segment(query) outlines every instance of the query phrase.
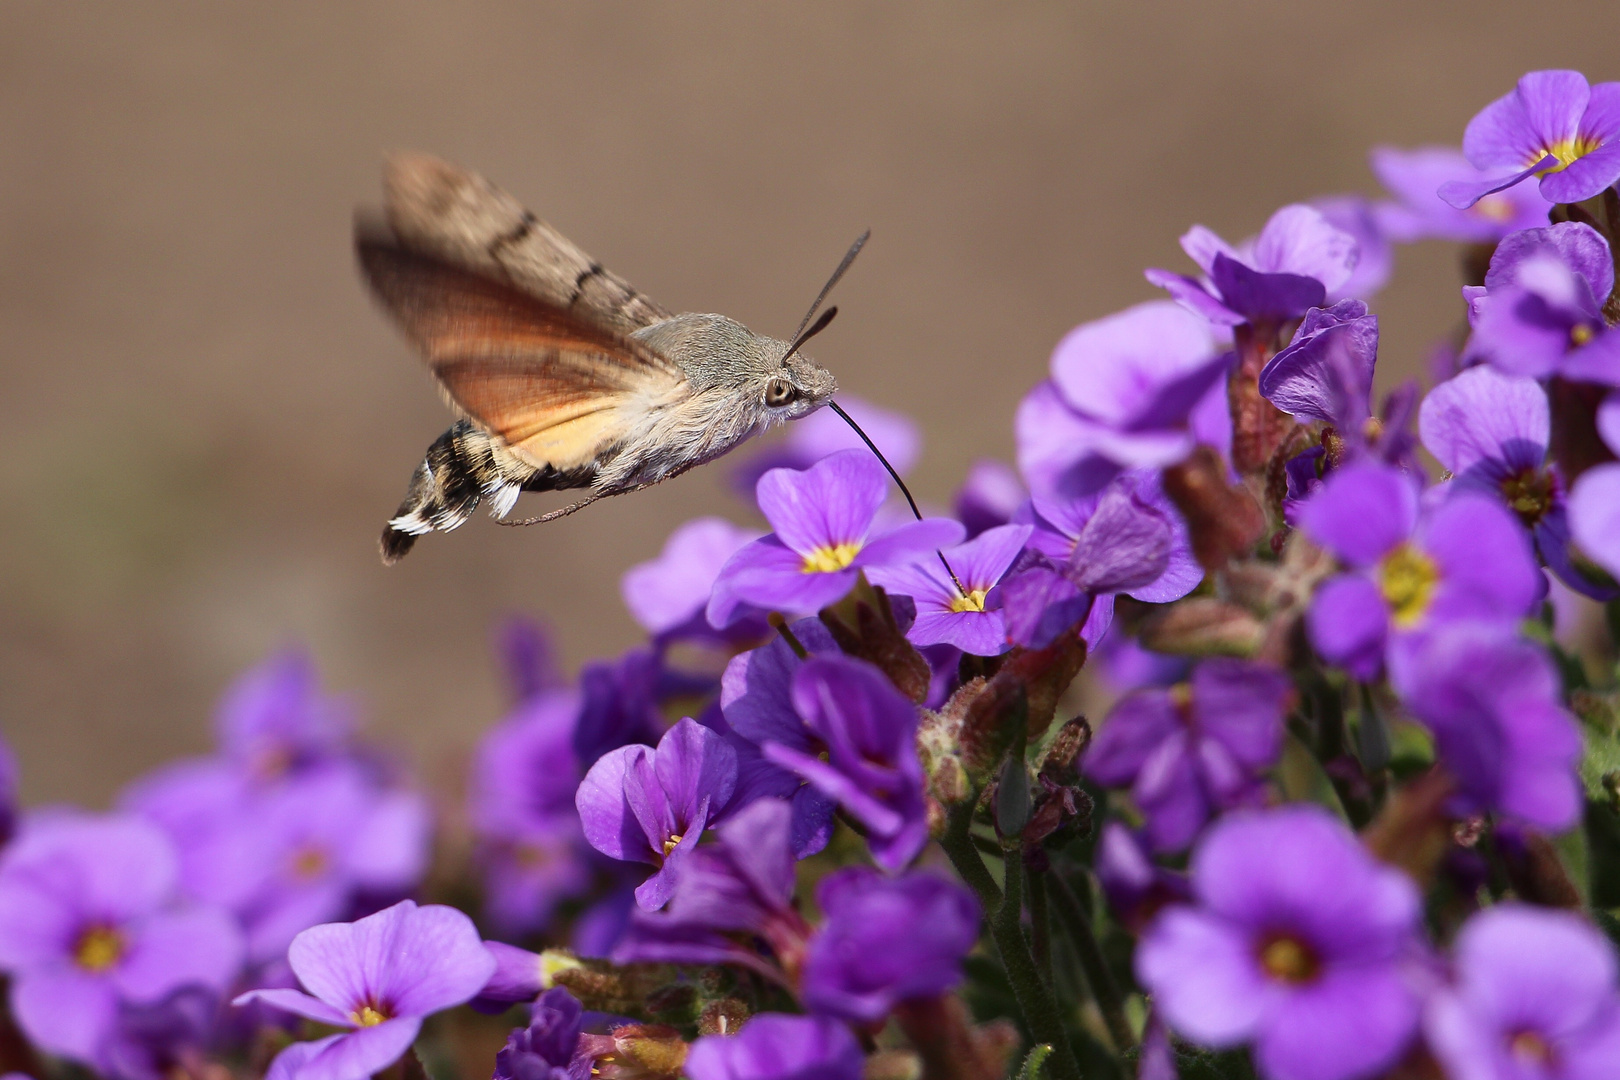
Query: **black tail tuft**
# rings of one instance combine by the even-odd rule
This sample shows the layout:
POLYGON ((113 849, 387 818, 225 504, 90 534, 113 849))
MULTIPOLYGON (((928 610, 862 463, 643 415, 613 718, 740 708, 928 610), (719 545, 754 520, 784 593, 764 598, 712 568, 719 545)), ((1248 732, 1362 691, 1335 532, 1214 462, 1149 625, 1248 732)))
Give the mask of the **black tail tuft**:
POLYGON ((380 541, 380 551, 383 564, 389 566, 395 564, 411 550, 417 540, 417 536, 394 528, 390 525, 383 530, 380 541))

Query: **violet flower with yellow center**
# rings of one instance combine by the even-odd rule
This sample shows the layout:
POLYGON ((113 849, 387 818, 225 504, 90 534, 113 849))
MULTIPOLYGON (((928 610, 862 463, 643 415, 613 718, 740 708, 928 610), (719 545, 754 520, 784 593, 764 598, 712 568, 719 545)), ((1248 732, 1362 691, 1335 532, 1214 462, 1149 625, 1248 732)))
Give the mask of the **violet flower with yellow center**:
POLYGON ((757 489, 759 507, 775 531, 739 549, 721 569, 706 611, 711 625, 721 629, 757 609, 809 615, 840 599, 853 588, 862 569, 901 563, 961 540, 965 532, 959 523, 942 518, 911 522, 874 536, 873 525, 887 492, 888 478, 882 467, 868 451, 851 449, 833 453, 805 470, 773 469, 760 478, 757 489))
POLYGON ((916 618, 906 635, 916 645, 950 644, 971 655, 996 656, 1010 648, 1003 613, 986 610, 985 599, 1023 549, 1034 528, 1029 525, 1005 525, 988 530, 972 540, 934 555, 930 552, 909 565, 873 569, 870 579, 893 594, 911 596, 917 608, 916 618))

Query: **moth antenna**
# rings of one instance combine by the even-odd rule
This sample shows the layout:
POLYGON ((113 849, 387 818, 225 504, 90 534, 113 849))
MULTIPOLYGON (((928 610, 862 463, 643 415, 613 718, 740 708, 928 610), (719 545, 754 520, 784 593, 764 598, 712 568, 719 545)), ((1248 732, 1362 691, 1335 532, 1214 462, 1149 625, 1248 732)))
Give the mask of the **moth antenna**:
POLYGON ((804 335, 805 328, 809 325, 827 296, 849 268, 870 236, 871 230, 867 229, 856 239, 843 258, 808 310, 794 336, 794 341, 799 342, 804 335))
MULTIPOLYGON (((828 406, 847 423, 877 458, 902 492, 916 520, 922 521, 923 517, 916 502, 904 481, 871 439, 849 414, 834 401, 828 400, 828 406)), ((968 596, 968 592, 941 551, 936 550, 936 554, 963 598, 968 596)), ((829 313, 837 309, 830 309, 829 313)))
POLYGON ((838 313, 837 305, 827 309, 817 321, 808 330, 801 333, 796 337, 782 358, 782 366, 786 367, 789 359, 806 343, 825 329, 831 323, 838 313))

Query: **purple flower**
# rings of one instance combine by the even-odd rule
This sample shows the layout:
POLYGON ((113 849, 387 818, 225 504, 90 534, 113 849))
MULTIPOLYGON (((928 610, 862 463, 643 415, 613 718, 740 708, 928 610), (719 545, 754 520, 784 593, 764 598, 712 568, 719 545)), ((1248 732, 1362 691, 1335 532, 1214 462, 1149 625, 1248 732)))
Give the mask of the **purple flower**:
POLYGON ((998 461, 985 459, 976 462, 969 470, 954 500, 954 513, 964 526, 970 539, 991 528, 1009 523, 1029 495, 1014 468, 998 461))
POLYGON ((1257 237, 1235 249, 1204 226, 1195 226, 1181 238, 1182 248, 1206 276, 1203 281, 1157 269, 1145 271, 1148 281, 1167 290, 1176 301, 1215 325, 1230 326, 1242 323, 1275 324, 1301 315, 1310 308, 1324 305, 1328 292, 1339 293, 1356 267, 1358 252, 1354 237, 1334 227, 1317 208, 1295 203, 1275 212, 1257 237))
POLYGON ((591 768, 577 790, 576 803, 586 840, 599 851, 617 860, 647 862, 659 869, 635 890, 639 906, 651 910, 663 906, 673 892, 675 868, 696 848, 704 830, 731 800, 737 781, 737 754, 720 736, 688 717, 671 727, 655 749, 636 743, 604 754, 591 768))
POLYGON ((1311 206, 1320 212, 1333 228, 1352 237, 1358 254, 1352 273, 1337 287, 1328 291, 1328 300, 1335 301, 1350 298, 1365 300, 1380 291, 1387 282, 1393 269, 1393 252, 1389 236, 1385 232, 1379 207, 1363 196, 1354 194, 1314 199, 1311 206))
POLYGON ((916 751, 917 709, 874 665, 843 656, 812 656, 797 667, 792 676, 791 700, 813 745, 825 746, 826 760, 788 742, 766 741, 762 748, 766 759, 803 777, 809 784, 835 800, 868 828, 868 842, 874 861, 888 870, 899 870, 919 853, 929 839, 924 794, 925 777, 916 751))
POLYGON ((1139 934, 1165 904, 1191 900, 1186 877, 1155 864, 1139 837, 1117 821, 1104 824, 1097 843, 1095 866, 1098 882, 1116 918, 1133 933, 1139 934))
MULTIPOLYGON (((666 640, 689 636, 714 636, 704 615, 718 573, 735 552, 760 536, 756 530, 744 529, 718 517, 703 517, 684 523, 671 534, 658 557, 631 568, 622 578, 621 591, 627 608, 639 624, 657 639, 666 640)), ((743 628, 757 633, 763 629, 763 619, 745 620, 743 628)))
POLYGON ((470 918, 455 909, 440 905, 419 906, 407 900, 355 922, 327 924, 308 928, 294 939, 287 955, 291 968, 308 993, 293 989, 258 989, 235 999, 237 1005, 258 1001, 320 1023, 350 1030, 308 1043, 297 1043, 284 1049, 270 1068, 279 1080, 353 1080, 376 1073, 402 1056, 414 1042, 424 1017, 473 999, 495 970, 495 960, 482 944, 470 918))
POLYGON ((1216 350, 1213 336, 1203 320, 1166 301, 1148 302, 1073 329, 1058 345, 1051 360, 1051 379, 1039 384, 1020 404, 1016 421, 1019 468, 1036 493, 1064 492, 1082 495, 1094 492, 1124 468, 1161 468, 1184 459, 1198 440, 1191 421, 1195 410, 1223 379, 1231 361, 1216 350))
POLYGON ((1441 622, 1463 618, 1516 619, 1530 613, 1545 586, 1521 526, 1499 502, 1463 489, 1420 513, 1418 492, 1412 480, 1394 468, 1366 460, 1335 470, 1299 512, 1300 527, 1350 569, 1318 588, 1307 618, 1312 643, 1323 657, 1364 679, 1373 677, 1381 667, 1388 641, 1441 622))
POLYGON ((590 765, 607 752, 632 743, 654 744, 667 728, 665 707, 675 700, 706 697, 714 688, 710 677, 679 672, 668 667, 663 649, 639 647, 630 649, 617 659, 584 664, 578 678, 583 697, 580 714, 573 727, 573 747, 582 768, 590 765))
POLYGON ((520 703, 544 691, 560 687, 563 682, 557 671, 556 651, 549 632, 536 620, 520 617, 506 619, 494 634, 494 644, 507 680, 511 702, 520 703))
POLYGON ((1620 83, 1601 83, 1591 87, 1582 73, 1565 69, 1526 73, 1513 91, 1491 103, 1471 120, 1464 133, 1463 154, 1480 170, 1519 170, 1487 180, 1445 182, 1439 189, 1440 196, 1454 207, 1467 208, 1484 196, 1511 187, 1534 175, 1540 178, 1540 194, 1552 203, 1575 203, 1596 195, 1620 178, 1620 83))
POLYGON ((1000 611, 986 610, 985 599, 1023 549, 1033 529, 1028 525, 1005 525, 991 529, 972 540, 911 564, 874 569, 870 579, 893 594, 912 597, 917 609, 916 620, 907 632, 908 639, 918 646, 950 644, 967 653, 982 656, 997 656, 1009 647, 1004 620, 1000 611))
POLYGON ((198 1061, 213 1035, 221 1004, 218 991, 191 984, 177 990, 160 1001, 149 1005, 120 1005, 117 1022, 96 1050, 94 1066, 98 1073, 114 1080, 167 1080, 185 1072, 186 1064, 198 1061))
MULTIPOLYGON (((731 481, 739 494, 750 495, 765 472, 773 468, 805 469, 831 454, 848 449, 865 449, 865 445, 846 422, 830 410, 819 410, 788 426, 786 436, 780 443, 764 447, 748 457, 733 472, 731 481)), ((839 404, 862 428, 901 475, 908 474, 920 455, 921 437, 916 424, 903 414, 882 408, 856 396, 839 394, 839 404)))
POLYGON ((1615 591, 1592 581, 1576 567, 1569 550, 1570 525, 1559 475, 1545 460, 1550 437, 1550 412, 1546 392, 1534 379, 1505 375, 1486 365, 1468 369, 1434 388, 1424 400, 1419 417, 1423 445, 1454 475, 1457 486, 1485 491, 1504 501, 1530 532, 1547 566, 1571 587, 1598 599, 1609 599, 1615 591))
POLYGON ((862 568, 886 565, 959 541, 964 533, 958 523, 941 518, 909 523, 875 537, 871 535, 873 523, 887 491, 888 476, 869 451, 847 450, 832 454, 806 470, 773 469, 761 478, 756 492, 760 508, 775 532, 740 549, 722 568, 707 610, 712 625, 725 628, 740 617, 743 605, 810 614, 842 598, 853 587, 862 568))
POLYGON ((683 1071, 691 1080, 861 1080, 865 1059, 853 1035, 843 1024, 826 1018, 764 1013, 750 1019, 739 1034, 732 1036, 704 1036, 692 1044, 683 1071))
POLYGON ((10 1006, 23 1030, 40 1049, 91 1064, 104 1040, 114 1035, 121 1005, 154 1006, 180 987, 194 984, 220 993, 237 974, 242 958, 241 934, 226 913, 214 907, 176 907, 177 859, 168 839, 153 825, 125 814, 96 817, 71 814, 29 822, 0 859, 0 969, 11 975, 10 1006))
POLYGON ((321 695, 312 661, 304 650, 290 649, 275 656, 239 677, 222 698, 215 718, 218 738, 223 755, 258 777, 270 777, 326 761, 342 753, 348 747, 353 725, 352 707, 345 701, 321 695))
POLYGON ((867 867, 849 867, 825 877, 817 888, 817 901, 826 921, 810 943, 801 993, 811 1010, 857 1022, 879 1022, 901 1001, 939 996, 962 982, 962 961, 979 938, 980 910, 974 895, 962 886, 924 871, 889 879, 867 867))
POLYGON ((1620 1004, 1612 946, 1600 932, 1573 914, 1506 903, 1474 915, 1463 927, 1454 946, 1453 984, 1432 997, 1425 1011, 1424 1028, 1431 1049, 1454 1080, 1606 1080, 1620 1074, 1620 1004))
POLYGON ((572 746, 575 724, 581 709, 581 695, 576 691, 548 690, 531 697, 481 741, 474 760, 469 811, 484 874, 486 911, 493 925, 506 934, 521 934, 544 928, 559 901, 581 894, 590 883, 589 870, 580 856, 581 833, 573 799, 582 772, 572 746))
POLYGON ((1373 172, 1398 202, 1380 204, 1375 211, 1382 234, 1399 243, 1431 238, 1480 243, 1496 242, 1511 232, 1547 225, 1550 204, 1534 187, 1520 186, 1482 196, 1469 207, 1457 209, 1436 194, 1443 185, 1455 182, 1477 185, 1488 176, 1470 164, 1461 151, 1448 147, 1429 146, 1410 150, 1382 147, 1373 150, 1370 159, 1373 172))
POLYGON ((1296 805, 1270 811, 1234 813, 1214 825, 1192 855, 1191 872, 1196 905, 1165 908, 1139 944, 1135 960, 1138 977, 1171 1027, 1187 1038, 1216 1048, 1251 1043, 1260 1074, 1274 1080, 1340 1080, 1371 1075, 1392 1064, 1403 1052, 1417 1027, 1419 1003, 1405 971, 1421 912, 1419 893, 1401 872, 1378 863, 1340 822, 1314 806, 1296 805))
POLYGON ((1610 463, 1590 469, 1583 473, 1574 486, 1569 497, 1569 519, 1573 535, 1582 553, 1616 578, 1620 578, 1620 465, 1610 463))
POLYGON ((1302 422, 1320 421, 1356 435, 1371 416, 1371 393, 1378 346, 1378 320, 1360 300, 1343 300, 1329 308, 1314 308, 1308 311, 1289 344, 1266 363, 1259 376, 1259 391, 1269 402, 1302 422))
POLYGON ((1614 284, 1614 271, 1608 243, 1594 228, 1573 221, 1511 234, 1495 250, 1483 287, 1465 287, 1474 331, 1465 359, 1485 359, 1505 373, 1541 378, 1556 374, 1574 380, 1620 385, 1620 335, 1608 330, 1601 309, 1614 284))
POLYGON ((1414 715, 1434 732, 1440 760, 1458 785, 1457 810, 1464 814, 1500 812, 1547 830, 1563 830, 1578 819, 1582 797, 1574 769, 1581 753, 1581 739, 1574 719, 1562 707, 1560 678, 1543 649, 1500 623, 1459 623, 1417 638, 1412 647, 1398 652, 1392 660, 1391 679, 1414 715))
POLYGON ((576 1052, 579 1047, 583 1007, 567 990, 559 987, 547 991, 533 1003, 529 1026, 512 1030, 505 1047, 497 1053, 493 1080, 586 1080, 592 1074, 591 1059, 576 1052))
POLYGON ((1085 773, 1108 786, 1130 787, 1133 801, 1146 818, 1146 837, 1157 851, 1184 849, 1214 813, 1255 799, 1258 794, 1257 772, 1275 763, 1281 749, 1283 722, 1293 696, 1292 683, 1283 672, 1261 665, 1238 660, 1210 659, 1194 668, 1190 682, 1170 689, 1141 689, 1122 698, 1107 715, 1085 759, 1085 773))

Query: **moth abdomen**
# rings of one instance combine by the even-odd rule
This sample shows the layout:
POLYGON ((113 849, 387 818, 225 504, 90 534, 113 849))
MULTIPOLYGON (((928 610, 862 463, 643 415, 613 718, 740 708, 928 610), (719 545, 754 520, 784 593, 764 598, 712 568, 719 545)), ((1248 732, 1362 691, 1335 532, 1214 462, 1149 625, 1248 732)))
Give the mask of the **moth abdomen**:
POLYGON ((536 469, 520 459, 488 433, 465 419, 445 431, 430 447, 412 475, 406 495, 382 534, 380 546, 383 563, 392 565, 409 552, 418 537, 432 531, 451 531, 469 519, 483 499, 489 499, 491 514, 500 518, 510 511, 522 490, 540 491, 589 486, 595 469, 560 471, 550 467, 536 469))

